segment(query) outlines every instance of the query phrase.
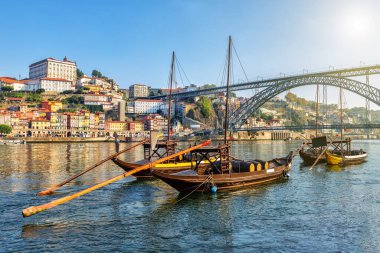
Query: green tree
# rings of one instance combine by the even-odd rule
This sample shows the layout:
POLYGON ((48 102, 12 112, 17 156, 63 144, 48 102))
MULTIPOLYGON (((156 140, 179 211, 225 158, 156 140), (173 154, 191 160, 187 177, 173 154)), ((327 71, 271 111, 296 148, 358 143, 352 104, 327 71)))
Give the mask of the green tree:
POLYGON ((45 92, 45 89, 41 88, 39 89, 38 90, 37 88, 36 93, 40 94, 45 92))
POLYGON ((297 96, 294 94, 290 92, 285 96, 286 101, 291 102, 296 102, 297 100, 297 96))
POLYGON ((39 102, 39 104, 42 100, 42 98, 40 94, 36 93, 33 93, 29 95, 26 99, 26 101, 33 102, 39 102))
POLYGON ((8 93, 4 95, 8 97, 19 98, 23 98, 24 96, 24 94, 23 93, 15 92, 10 92, 12 93, 8 93))
POLYGON ((4 124, 0 124, 0 133, 3 134, 7 135, 7 134, 11 133, 12 129, 10 126, 4 124))
POLYGON ((92 76, 95 77, 102 78, 103 77, 101 72, 97 70, 94 69, 92 72, 92 76))
POLYGON ((62 102, 68 104, 73 104, 77 105, 80 104, 84 104, 84 98, 82 96, 74 95, 73 96, 63 99, 62 102))
POLYGON ((3 86, 2 85, 1 90, 5 92, 9 92, 14 90, 14 87, 12 86, 3 86))
POLYGON ((103 108, 102 105, 84 105, 86 106, 84 107, 92 113, 99 112, 103 112, 103 108))
POLYGON ((187 112, 186 117, 193 119, 195 118, 195 113, 193 109, 191 109, 187 112))
POLYGON ((202 96, 199 101, 198 104, 199 108, 200 106, 200 111, 203 117, 205 118, 209 118, 211 116, 212 108, 212 104, 210 99, 204 96, 202 96))
POLYGON ((78 67, 76 73, 77 71, 77 79, 79 79, 83 77, 84 75, 84 74, 78 67))

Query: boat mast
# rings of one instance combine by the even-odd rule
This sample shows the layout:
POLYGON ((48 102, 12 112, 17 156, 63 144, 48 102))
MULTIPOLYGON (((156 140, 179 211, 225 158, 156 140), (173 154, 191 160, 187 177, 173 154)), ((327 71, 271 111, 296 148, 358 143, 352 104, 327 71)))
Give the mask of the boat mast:
POLYGON ((172 87, 174 76, 174 65, 175 57, 175 53, 173 50, 172 55, 172 60, 171 64, 170 79, 169 95, 168 104, 168 120, 167 131, 168 135, 167 138, 167 142, 171 141, 170 140, 171 116, 171 109, 172 91, 172 87))
POLYGON ((316 120, 315 118, 316 129, 315 136, 318 137, 318 124, 319 108, 319 84, 317 84, 316 99, 316 120))
POLYGON ((340 125, 341 125, 340 129, 341 141, 341 145, 343 145, 342 140, 343 142, 343 112, 342 99, 343 97, 342 84, 340 84, 340 100, 339 98, 340 102, 340 125))
POLYGON ((229 105, 228 101, 229 99, 229 90, 230 72, 231 53, 231 45, 232 43, 231 36, 229 36, 228 55, 228 60, 227 73, 226 92, 226 101, 225 105, 226 109, 225 114, 224 126, 225 130, 224 135, 224 144, 227 144, 228 123, 228 119, 229 105))

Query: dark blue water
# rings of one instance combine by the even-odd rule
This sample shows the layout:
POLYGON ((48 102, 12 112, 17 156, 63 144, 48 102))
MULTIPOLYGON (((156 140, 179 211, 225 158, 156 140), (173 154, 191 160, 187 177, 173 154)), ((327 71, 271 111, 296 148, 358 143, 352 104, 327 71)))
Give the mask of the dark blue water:
MULTIPOLYGON (((28 218, 23 218, 21 214, 22 209, 32 205, 39 205, 74 192, 122 173, 121 169, 109 162, 61 189, 53 196, 35 197, 37 192, 63 180, 116 151, 112 143, 67 144, 30 144, 18 146, 0 146, 0 252, 111 252, 115 251, 134 252, 138 251, 217 252, 380 252, 380 141, 356 141, 353 146, 369 151, 368 163, 341 169, 319 165, 312 171, 302 165, 299 157, 295 158, 289 180, 256 188, 217 194, 197 194, 184 199, 177 192, 158 180, 148 181, 137 181, 131 177, 103 188, 70 202, 28 218)), ((268 159, 274 156, 284 156, 299 143, 269 142, 233 142, 233 154, 240 157, 268 159)), ((141 150, 137 150, 123 159, 132 160, 141 158, 141 150)))

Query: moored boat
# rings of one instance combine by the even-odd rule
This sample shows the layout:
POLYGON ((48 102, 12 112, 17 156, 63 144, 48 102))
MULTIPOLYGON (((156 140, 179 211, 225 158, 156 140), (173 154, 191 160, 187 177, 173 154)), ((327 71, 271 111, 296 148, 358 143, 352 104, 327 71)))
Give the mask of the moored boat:
POLYGON ((291 164, 293 156, 293 151, 288 156, 268 161, 254 160, 250 161, 246 161, 235 158, 230 155, 231 146, 228 140, 229 86, 230 74, 231 52, 232 45, 231 36, 229 38, 226 95, 225 113, 224 122, 224 144, 212 147, 204 147, 190 151, 190 157, 196 157, 197 159, 195 164, 191 169, 172 174, 159 172, 159 170, 153 169, 152 174, 168 184, 180 192, 199 192, 208 191, 215 192, 219 190, 224 190, 237 189, 272 182, 288 176, 288 172, 291 168, 291 164), (202 168, 200 167, 202 159, 206 159, 209 157, 215 157, 217 160, 202 168))
POLYGON ((328 151, 326 151, 327 164, 331 165, 344 165, 359 164, 364 162, 367 157, 368 156, 366 152, 362 150, 353 150, 345 154, 341 155, 337 154, 334 154, 328 151))
POLYGON ((174 188, 181 193, 190 192, 220 191, 237 189, 247 187, 263 184, 279 180, 287 177, 287 173, 291 168, 291 164, 293 156, 291 152, 288 156, 268 161, 269 168, 265 170, 248 172, 239 172, 237 168, 231 168, 231 173, 215 173, 215 171, 209 170, 204 170, 203 174, 200 174, 193 170, 187 170, 172 174, 162 172, 156 169, 152 170, 152 174, 174 188))

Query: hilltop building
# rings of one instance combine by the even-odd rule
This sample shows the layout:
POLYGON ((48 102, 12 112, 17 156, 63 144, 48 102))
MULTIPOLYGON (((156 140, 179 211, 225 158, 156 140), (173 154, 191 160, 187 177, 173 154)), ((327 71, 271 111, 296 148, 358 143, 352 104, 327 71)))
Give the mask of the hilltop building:
POLYGON ((144 97, 148 97, 149 93, 149 89, 148 86, 141 84, 134 84, 129 87, 129 97, 132 98, 144 97))
POLYGON ((57 60, 53 58, 49 58, 33 63, 29 67, 29 77, 30 79, 53 78, 57 78, 64 79, 68 80, 72 82, 76 81, 77 77, 77 70, 76 63, 68 60, 66 56, 63 61, 57 60))

